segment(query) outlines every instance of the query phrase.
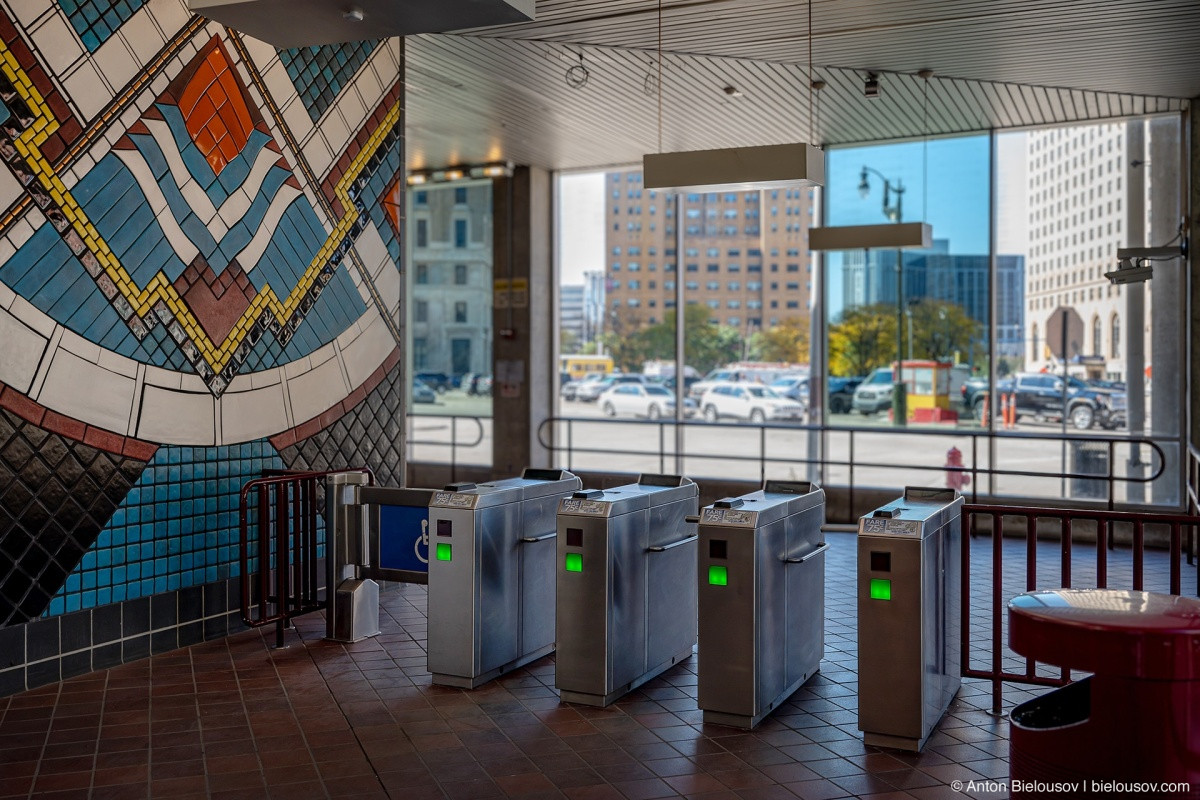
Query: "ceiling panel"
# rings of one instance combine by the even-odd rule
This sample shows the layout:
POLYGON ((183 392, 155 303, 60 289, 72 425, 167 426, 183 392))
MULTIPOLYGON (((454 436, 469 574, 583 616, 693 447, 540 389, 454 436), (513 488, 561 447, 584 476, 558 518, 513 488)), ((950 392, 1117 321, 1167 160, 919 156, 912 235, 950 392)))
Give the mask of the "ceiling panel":
MULTIPOLYGON (((659 150, 659 128, 656 53, 633 49, 457 34, 419 36, 406 38, 408 160, 413 169, 501 159, 553 169, 576 169, 638 162, 645 152, 659 150), (585 86, 569 87, 565 73, 581 59, 589 74, 585 86)), ((663 56, 661 148, 671 151, 809 140, 811 123, 816 142, 828 145, 1100 119, 1123 114, 1179 111, 1185 101, 1167 96, 1146 97, 1073 88, 975 80, 938 75, 926 81, 913 74, 881 74, 881 96, 873 101, 863 96, 864 69, 842 66, 817 67, 813 73, 829 85, 810 102, 806 66, 786 62, 667 52, 663 56), (734 86, 742 96, 728 97, 723 87, 734 86)))

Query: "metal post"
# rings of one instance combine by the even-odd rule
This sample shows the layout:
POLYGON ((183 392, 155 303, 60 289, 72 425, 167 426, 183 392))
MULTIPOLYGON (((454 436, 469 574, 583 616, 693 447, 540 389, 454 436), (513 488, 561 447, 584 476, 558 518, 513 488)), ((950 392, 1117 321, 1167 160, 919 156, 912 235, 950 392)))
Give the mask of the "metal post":
MULTIPOLYGON (((1145 309, 1145 283, 1134 283, 1123 286, 1126 299, 1124 334, 1126 394, 1127 398, 1128 432, 1132 439, 1141 436, 1145 431, 1144 345, 1145 309)), ((1127 247, 1145 247, 1145 122, 1136 118, 1126 124, 1126 150, 1125 154, 1127 247), (1134 167, 1133 161, 1142 161, 1141 165, 1134 167)), ((1141 449, 1137 444, 1131 444, 1127 475, 1135 478, 1143 476, 1141 449)), ((1145 486, 1141 483, 1128 482, 1126 486, 1126 501, 1132 503, 1143 502, 1145 498, 1145 486)))
POLYGON ((676 314, 675 337, 676 380, 675 393, 676 397, 675 410, 675 474, 683 474, 684 429, 683 425, 686 390, 685 315, 684 270, 684 225, 683 194, 676 191, 674 196, 675 250, 675 298, 676 314))
POLYGON ((904 275, 903 260, 903 251, 897 248, 896 253, 897 263, 896 267, 897 283, 897 364, 895 380, 893 388, 893 424, 898 427, 905 427, 907 423, 907 395, 903 369, 904 293, 903 279, 904 275))
POLYGON ((1068 329, 1069 321, 1069 309, 1064 307, 1062 313, 1061 357, 1062 361, 1062 417, 1061 421, 1062 431, 1061 456, 1062 472, 1064 476, 1062 480, 1062 494, 1064 498, 1068 496, 1067 480, 1065 476, 1068 471, 1066 453, 1067 449, 1068 387, 1067 356, 1069 337, 1068 329))

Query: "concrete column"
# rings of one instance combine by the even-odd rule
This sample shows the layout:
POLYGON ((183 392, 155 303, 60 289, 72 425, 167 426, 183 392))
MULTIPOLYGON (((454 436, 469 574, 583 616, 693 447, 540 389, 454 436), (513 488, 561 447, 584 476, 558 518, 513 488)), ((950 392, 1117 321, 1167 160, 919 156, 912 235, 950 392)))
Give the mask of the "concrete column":
POLYGON ((1188 318, 1189 335, 1187 339, 1189 344, 1187 393, 1190 428, 1190 443, 1200 448, 1200 348, 1196 344, 1200 339, 1200 283, 1197 277, 1200 260, 1195 248, 1200 244, 1200 100, 1189 104, 1189 111, 1185 119, 1185 134, 1187 145, 1188 162, 1185 167, 1189 175, 1189 201, 1187 205, 1190 250, 1187 265, 1189 308, 1188 318))
POLYGON ((554 361, 553 332, 557 287, 552 255, 553 210, 551 173, 535 168, 517 167, 512 177, 495 180, 493 191, 494 302, 493 307, 493 474, 498 478, 517 476, 524 467, 552 467, 550 452, 538 442, 538 426, 552 414, 558 371, 554 361))
MULTIPOLYGON (((1181 260, 1156 262, 1152 279, 1149 283, 1150 303, 1149 351, 1147 361, 1152 367, 1149 430, 1156 436, 1174 437, 1183 433, 1186 422, 1183 367, 1187 357, 1187 341, 1178 335, 1184 328, 1187 291, 1186 266, 1181 260)), ((1145 169, 1148 169, 1147 222, 1146 238, 1148 246, 1159 246, 1176 240, 1183 215, 1181 185, 1183 181, 1181 137, 1186 133, 1180 117, 1155 117, 1148 121, 1148 137, 1145 169)), ((1179 454, 1174 448, 1165 448, 1165 476, 1152 484, 1152 498, 1156 504, 1180 504, 1184 485, 1179 454)))
MULTIPOLYGON (((1121 343, 1127 391, 1128 430, 1132 437, 1141 437, 1145 431, 1144 351, 1145 311, 1145 283, 1132 283, 1122 287, 1126 302, 1123 317, 1124 338, 1121 343)), ((1126 247, 1145 247, 1145 208, 1146 160, 1145 121, 1139 117, 1126 123, 1125 173, 1126 177, 1126 247)), ((1132 477, 1140 477, 1146 475, 1145 464, 1149 454, 1135 444, 1131 448, 1126 474, 1132 477)), ((1145 483, 1127 483, 1127 503, 1143 503, 1146 498, 1145 483)))

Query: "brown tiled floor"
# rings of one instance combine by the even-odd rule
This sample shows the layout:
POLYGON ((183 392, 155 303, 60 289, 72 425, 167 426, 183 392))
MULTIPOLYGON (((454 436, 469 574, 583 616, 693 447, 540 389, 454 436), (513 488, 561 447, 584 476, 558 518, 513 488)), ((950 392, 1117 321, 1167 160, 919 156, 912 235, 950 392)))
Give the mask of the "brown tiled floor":
MULTIPOLYGON (((702 723, 695 699, 695 658, 683 663, 605 710, 560 704, 553 688, 552 656, 472 692, 432 687, 425 666, 425 587, 404 585, 383 592, 382 635, 350 647, 322 641, 323 622, 317 615, 300 621, 285 651, 270 650, 271 636, 252 631, 0 700, 0 798, 258 798, 391 797, 405 800, 496 797, 613 800, 685 796, 713 800, 793 798, 962 798, 949 784, 957 780, 1007 777, 1007 722, 988 715, 989 686, 969 680, 921 755, 865 747, 856 728, 856 657, 853 535, 831 533, 827 570, 826 657, 820 673, 752 733, 702 723)), ((972 585, 974 616, 981 625, 987 608, 988 547, 976 547, 972 585)), ((1166 559, 1150 552, 1147 589, 1162 579, 1166 559)), ((1024 579, 1024 568, 1018 562, 1006 568, 1006 584, 1024 579)), ((1018 688, 1005 689, 1008 704, 1031 696, 1018 688)), ((1052 542, 1041 550, 1048 567, 1059 551, 1052 542)), ((1006 541, 1005 552, 1019 557, 1024 547, 1006 541)), ((987 661, 986 639, 972 663, 987 661)), ((1123 557, 1114 554, 1110 569, 1119 574, 1123 557)), ((1076 564, 1076 578, 1088 571, 1086 558, 1076 564)), ((1195 592, 1195 578, 1185 570, 1188 591, 1195 592)))

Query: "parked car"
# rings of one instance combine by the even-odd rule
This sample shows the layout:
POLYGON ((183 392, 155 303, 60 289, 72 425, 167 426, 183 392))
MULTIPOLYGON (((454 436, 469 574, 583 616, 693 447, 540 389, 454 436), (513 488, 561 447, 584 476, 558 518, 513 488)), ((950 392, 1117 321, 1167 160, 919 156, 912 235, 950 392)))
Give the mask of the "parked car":
POLYGON ((560 395, 563 400, 578 400, 578 392, 584 385, 601 381, 606 377, 606 373, 589 373, 582 379, 570 381, 563 385, 560 391, 560 395))
POLYGON ((829 399, 828 406, 830 413, 839 414, 850 413, 855 391, 864 379, 860 377, 842 377, 830 376, 827 381, 828 395, 829 399))
POLYGON ((443 372, 422 371, 415 374, 415 378, 419 380, 438 393, 443 393, 453 387, 453 377, 447 373, 443 372))
POLYGON ((808 409, 809 404, 809 378, 805 375, 792 375, 779 378, 768 385, 775 393, 799 403, 808 409))
POLYGON ((420 379, 415 379, 413 383, 412 398, 412 403, 435 403, 438 398, 434 390, 420 379))
MULTIPOLYGON (((655 419, 674 416, 676 402, 673 392, 658 384, 616 383, 600 395, 598 402, 603 412, 609 417, 624 414, 655 419)), ((684 416, 689 417, 693 415, 697 407, 695 401, 685 397, 684 416)))
POLYGON ((618 384, 633 383, 642 384, 646 383, 645 378, 639 374, 612 374, 603 377, 600 381, 586 382, 576 390, 575 399, 585 402, 595 402, 604 391, 618 384))
POLYGON ((689 391, 692 397, 698 398, 720 382, 741 382, 746 380, 745 373, 736 369, 720 368, 711 371, 700 380, 692 384, 689 391))
POLYGON ((699 404, 707 421, 714 422, 725 416, 756 423, 785 420, 803 420, 804 407, 798 403, 780 396, 767 387, 758 384, 740 383, 717 383, 702 396, 699 404))
POLYGON ((890 408, 892 404, 893 382, 893 375, 891 367, 880 367, 873 371, 854 391, 851 404, 853 409, 864 415, 869 415, 890 408))
POLYGON ((475 383, 475 394, 482 396, 491 396, 493 388, 493 375, 481 375, 475 383))
POLYGON ((468 373, 462 377, 460 386, 468 396, 490 394, 491 377, 489 376, 477 373, 468 373), (487 391, 481 389, 482 382, 487 380, 487 391))
MULTIPOLYGON (((1066 376, 1066 417, 1075 429, 1086 430, 1097 424, 1107 429, 1115 429, 1126 425, 1127 402, 1126 393, 1117 390, 1095 387, 1074 376, 1066 376)), ((1064 391, 1063 376, 1050 373, 1018 373, 996 384, 997 395, 1016 397, 1016 419, 1031 417, 1036 420, 1062 420, 1064 416, 1064 391)), ((987 383, 978 384, 981 379, 973 379, 973 409, 978 417, 982 417, 982 405, 987 393, 987 383)))

